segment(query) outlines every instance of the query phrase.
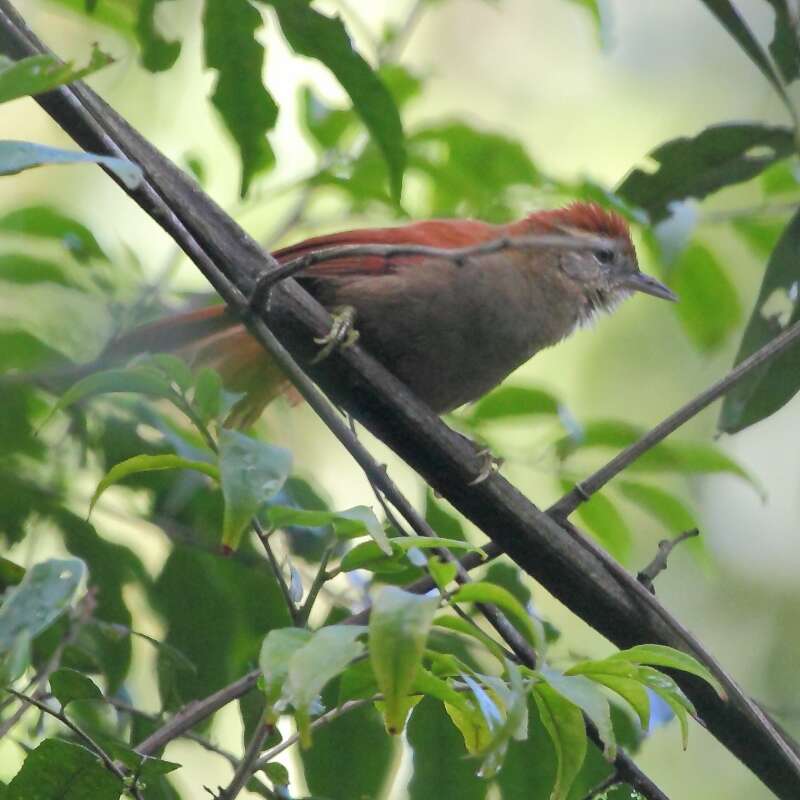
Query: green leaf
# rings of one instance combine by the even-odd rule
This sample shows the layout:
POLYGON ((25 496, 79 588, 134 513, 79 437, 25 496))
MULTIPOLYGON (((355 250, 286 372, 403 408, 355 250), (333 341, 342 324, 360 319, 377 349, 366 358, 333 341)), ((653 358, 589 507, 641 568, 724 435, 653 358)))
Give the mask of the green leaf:
POLYGON ((85 261, 92 257, 109 263, 108 258, 89 229, 73 218, 50 206, 36 205, 13 210, 0 217, 0 231, 11 234, 19 234, 32 237, 59 240, 78 261, 85 261))
POLYGON ((485 800, 491 784, 486 781, 477 780, 475 776, 475 764, 466 759, 462 738, 447 714, 441 702, 426 697, 412 710, 407 729, 407 738, 413 754, 412 774, 408 788, 409 800, 431 800, 431 787, 435 787, 435 800, 485 800))
POLYGON ((566 675, 583 675, 615 692, 631 706, 638 716, 643 729, 647 730, 649 726, 650 710, 650 704, 648 695, 640 679, 638 666, 622 660, 603 659, 605 660, 579 662, 565 672, 566 675))
POLYGON ((140 168, 135 164, 125 159, 76 151, 68 151, 30 142, 10 140, 0 140, 0 175, 12 175, 39 166, 61 164, 92 163, 100 164, 115 174, 126 187, 132 190, 138 188, 143 178, 140 168))
POLYGON ((245 196, 254 177, 272 167, 275 161, 274 153, 266 138, 267 132, 273 129, 277 120, 278 108, 274 100, 263 84, 264 50, 256 35, 263 23, 261 15, 247 0, 206 0, 203 18, 204 54, 206 66, 217 71, 218 75, 211 99, 238 147, 242 166, 241 195, 245 196))
POLYGON ((172 469, 188 469, 200 472, 218 481, 220 480, 220 472, 216 466, 210 463, 202 461, 189 460, 177 455, 169 454, 162 455, 141 455, 133 457, 117 464, 111 468, 98 485, 91 499, 88 513, 90 515, 101 495, 112 485, 134 474, 145 472, 172 469))
POLYGON ((507 590, 501 586, 483 581, 477 581, 461 586, 451 598, 452 603, 467 602, 480 602, 496 605, 509 615, 531 644, 537 649, 543 644, 539 639, 537 630, 526 610, 516 598, 507 590))
MULTIPOLYGON (((800 265, 796 256, 800 245, 800 212, 797 212, 789 223, 770 257, 754 308, 744 334, 735 361, 737 365, 788 327, 800 320, 800 303, 797 298, 800 285, 800 265)), ((724 400, 718 424, 721 431, 735 433, 769 416, 786 404, 800 390, 800 344, 796 343, 782 354, 753 370, 729 391, 724 400)))
POLYGON ((292 459, 290 451, 260 441, 233 430, 222 429, 219 439, 219 470, 225 504, 223 528, 223 546, 233 550, 237 547, 244 529, 264 503, 281 489, 291 470, 292 459))
POLYGON ((561 696, 580 708, 595 725, 603 745, 604 757, 611 762, 616 758, 617 746, 611 718, 611 710, 608 700, 592 682, 587 677, 579 675, 567 675, 550 668, 546 665, 542 665, 538 672, 546 683, 561 696))
POLYGON ((284 628, 271 631, 267 634, 262 645, 259 658, 259 666, 264 682, 264 691, 269 705, 273 706, 280 700, 288 674, 290 658, 296 651, 310 640, 313 634, 309 630, 298 628, 284 628))
POLYGON ((731 0, 702 0, 703 3, 729 33, 776 90, 783 99, 787 98, 780 79, 776 74, 771 63, 758 40, 748 26, 731 0))
POLYGON ((9 651, 20 633, 25 632, 32 639, 47 628, 64 613, 72 602, 86 573, 85 563, 78 559, 49 559, 28 569, 20 583, 8 591, 0 608, 0 653, 9 651))
POLYGON ((680 137, 661 145, 649 155, 659 166, 654 173, 635 168, 616 190, 626 201, 647 211, 653 223, 669 216, 669 204, 690 197, 701 199, 721 188, 753 178, 777 161, 795 152, 793 132, 787 128, 748 124, 726 124, 709 127, 693 138, 680 137))
POLYGON ((4 800, 79 800, 118 800, 122 793, 123 787, 122 781, 103 766, 97 755, 83 747, 60 739, 46 739, 29 753, 20 770, 6 788, 2 796, 4 800))
POLYGON ((428 490, 426 493, 425 506, 425 519, 438 535, 446 538, 462 540, 466 539, 460 519, 445 508, 444 504, 435 498, 432 491, 428 490))
POLYGON ((546 684, 538 683, 533 687, 533 696, 537 706, 542 723, 549 735, 555 749, 557 761, 556 781, 551 794, 551 800, 566 800, 570 789, 585 759, 587 748, 587 740, 583 717, 579 708, 546 684))
POLYGON ((384 717, 387 731, 391 734, 397 734, 402 731, 409 708, 406 701, 419 668, 430 628, 438 605, 438 598, 416 595, 391 586, 380 588, 374 599, 369 621, 369 646, 370 658, 377 683, 384 696, 384 717))
MULTIPOLYGON (((755 486, 753 478, 740 466, 715 445, 701 443, 668 441, 651 448, 628 468, 628 472, 677 472, 685 474, 728 473, 742 478, 755 486)), ((583 427, 579 437, 566 437, 557 443, 556 448, 560 458, 565 459, 579 451, 595 448, 611 448, 616 450, 624 448, 639 440, 647 432, 644 428, 617 420, 592 420, 583 427)))
POLYGON ((731 220, 731 227, 747 244, 756 256, 764 260, 768 259, 775 247, 785 227, 785 220, 779 219, 762 219, 750 217, 742 217, 731 220))
POLYGON ((103 695, 100 689, 90 678, 74 669, 62 668, 53 673, 49 680, 52 693, 65 708, 73 700, 103 700, 103 695))
POLYGON ((704 680, 712 686, 722 700, 727 700, 727 695, 721 684, 707 668, 691 655, 667 646, 650 644, 637 646, 617 652, 607 660, 624 661, 636 664, 665 667, 689 673, 694 675, 704 680))
POLYGON ((800 77, 800 44, 797 33, 797 21, 795 17, 796 12, 793 6, 790 8, 789 0, 766 0, 772 6, 775 13, 774 33, 769 49, 774 61, 779 68, 785 82, 790 83, 800 77))
POLYGON ((463 550, 475 550, 479 549, 466 542, 435 537, 420 537, 415 536, 389 539, 391 555, 387 555, 375 542, 363 542, 346 553, 340 564, 341 569, 346 572, 358 569, 367 569, 378 572, 387 571, 395 571, 395 564, 398 569, 404 569, 409 565, 401 562, 401 557, 412 549, 428 549, 442 547, 463 550))
MULTIPOLYGON (((615 505, 604 493, 595 492, 588 501, 581 504, 577 510, 578 517, 607 549, 620 561, 626 561, 630 554, 633 538, 629 528, 621 514, 615 505)), ((562 482, 562 489, 567 492, 570 488, 569 482, 562 482)))
POLYGON ((466 420, 469 425, 476 427, 490 421, 501 419, 515 419, 521 417, 558 414, 559 402, 552 394, 543 390, 531 387, 511 386, 502 386, 490 393, 476 403, 466 420))
POLYGON ((355 110, 360 116, 383 155, 388 167, 392 195, 397 202, 400 198, 406 157, 404 136, 400 116, 391 95, 375 72, 358 52, 354 49, 349 36, 340 18, 325 16, 306 3, 295 0, 261 0, 275 9, 283 33, 293 50, 298 54, 316 59, 330 69, 351 99, 355 110))
POLYGON ((719 348, 739 324, 742 312, 736 291, 726 273, 709 250, 698 243, 692 243, 682 253, 669 272, 668 285, 680 296, 680 302, 676 304, 676 312, 684 328, 697 347, 703 352, 710 352, 719 348))
POLYGON ((205 367, 199 371, 196 378, 193 399, 193 405, 201 420, 206 423, 218 417, 222 406, 222 393, 223 387, 221 378, 215 370, 205 367))
POLYGON ((0 103, 4 103, 19 97, 37 95, 80 79, 112 63, 113 59, 95 46, 92 52, 90 60, 85 68, 75 69, 71 62, 62 63, 53 55, 35 55, 14 62, 0 55, 0 103))
POLYGON ((686 531, 698 527, 696 518, 690 509, 675 495, 657 486, 629 481, 619 481, 617 487, 626 498, 662 523, 665 528, 674 533, 686 531))
POLYGON ((162 0, 139 0, 138 16, 135 29, 136 34, 141 50, 141 62, 143 67, 151 72, 165 71, 172 67, 180 55, 181 45, 180 41, 170 41, 164 38, 157 30, 155 19, 156 6, 162 0))
POLYGON ((307 747, 311 744, 310 719, 317 697, 327 683, 345 669, 351 661, 362 654, 364 647, 357 639, 365 630, 363 626, 345 625, 330 625, 314 632, 312 638, 296 650, 289 658, 287 679, 284 688, 285 696, 294 708, 302 746, 307 747))
POLYGON ((346 132, 353 126, 356 116, 354 110, 331 108, 322 101, 310 87, 304 87, 301 94, 301 103, 302 121, 311 136, 323 152, 336 147, 346 132))

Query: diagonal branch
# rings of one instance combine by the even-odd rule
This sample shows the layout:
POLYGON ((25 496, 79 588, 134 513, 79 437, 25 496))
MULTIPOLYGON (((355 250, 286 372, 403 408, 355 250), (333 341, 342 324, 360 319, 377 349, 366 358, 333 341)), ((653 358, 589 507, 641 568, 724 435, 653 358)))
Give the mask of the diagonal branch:
MULTIPOLYGON (((220 208, 83 84, 41 95, 38 102, 87 150, 125 156, 142 166, 148 182, 130 194, 178 242, 234 311, 246 317, 250 329, 365 470, 373 463, 361 446, 336 427, 341 420, 307 379, 297 362, 302 363, 324 391, 391 447, 434 488, 477 525, 533 577, 601 633, 622 647, 644 642, 667 644, 688 651, 705 664, 725 686, 729 699, 725 703, 700 681, 681 674, 677 679, 695 703, 709 730, 781 798, 800 797, 800 762, 792 744, 742 692, 698 642, 646 590, 596 545, 582 537, 571 524, 558 522, 530 502, 502 477, 494 474, 477 486, 470 485, 482 466, 473 448, 448 427, 359 346, 333 353, 324 363, 310 364, 316 350, 312 338, 329 332, 330 318, 319 306, 290 279, 272 288, 266 309, 250 315, 247 299, 264 269, 277 266, 220 208)), ((41 47, 7 0, 0 0, 0 50, 17 59, 41 51, 41 47)))

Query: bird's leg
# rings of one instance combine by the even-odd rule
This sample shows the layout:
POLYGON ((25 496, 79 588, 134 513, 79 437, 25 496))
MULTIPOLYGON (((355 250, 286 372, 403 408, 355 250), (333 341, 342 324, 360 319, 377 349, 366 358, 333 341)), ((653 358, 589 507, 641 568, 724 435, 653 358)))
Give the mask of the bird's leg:
POLYGON ((482 448, 477 451, 476 456, 482 459, 482 465, 478 476, 469 483, 471 487, 479 484, 486 480, 489 476, 501 468, 505 460, 501 457, 494 456, 489 448, 482 448))
POLYGON ((356 311, 353 306, 338 306, 330 311, 334 321, 328 334, 323 337, 315 338, 313 342, 323 346, 318 354, 313 358, 312 363, 317 363, 328 357, 333 350, 339 347, 347 348, 355 344, 359 338, 359 332, 355 329, 356 311))

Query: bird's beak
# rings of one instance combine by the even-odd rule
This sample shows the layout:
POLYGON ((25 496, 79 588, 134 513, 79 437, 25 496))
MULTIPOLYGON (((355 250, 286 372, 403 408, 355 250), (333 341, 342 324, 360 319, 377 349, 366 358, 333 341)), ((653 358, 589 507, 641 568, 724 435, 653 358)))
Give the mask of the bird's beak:
POLYGON ((659 298, 675 302, 678 301, 678 296, 664 284, 651 276, 640 272, 636 272, 626 277, 625 287, 631 290, 641 292, 659 298))

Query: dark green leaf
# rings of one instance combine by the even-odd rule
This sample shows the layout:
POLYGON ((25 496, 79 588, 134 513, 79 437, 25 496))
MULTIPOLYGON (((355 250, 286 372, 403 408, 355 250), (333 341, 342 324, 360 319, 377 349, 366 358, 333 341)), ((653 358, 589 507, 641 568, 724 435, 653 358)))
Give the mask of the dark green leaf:
POLYGON ((95 258, 108 262, 108 258, 89 229, 73 218, 50 206, 36 205, 13 210, 0 217, 0 231, 7 233, 18 234, 33 237, 59 240, 80 262, 90 258, 95 258))
POLYGON ((205 62, 207 67, 217 70, 218 76, 211 99, 238 146, 242 166, 241 195, 246 195, 253 177, 271 168, 275 160, 274 154, 266 138, 267 132, 273 129, 277 120, 278 108, 262 81, 264 49, 254 36, 262 26, 262 15, 246 0, 206 0, 203 21, 205 62))
POLYGON ((369 622, 369 646, 370 658, 377 683, 384 696, 384 717, 387 731, 395 735, 402 730, 408 710, 407 698, 420 665, 431 624, 438 605, 438 599, 434 597, 429 598, 409 593, 391 586, 381 588, 374 599, 369 622))
POLYGON ((103 699, 102 693, 98 686, 88 677, 80 672, 67 668, 61 668, 53 673, 49 680, 52 693, 65 708, 73 700, 84 700, 103 699))
POLYGON ((534 686, 533 694, 542 723, 549 735, 555 750, 557 765, 555 784, 551 794, 551 800, 566 800, 570 789, 582 766, 586 756, 587 742, 585 726, 580 709, 549 686, 539 683, 534 686))
POLYGON ((155 19, 156 6, 162 0, 139 0, 138 16, 135 30, 141 49, 141 63, 148 71, 155 72, 167 70, 173 66, 180 54, 182 44, 178 41, 170 41, 164 38, 157 30, 155 19))
POLYGON ((123 787, 122 781, 105 768, 95 754, 81 746, 57 739, 46 739, 29 753, 22 767, 4 791, 3 800, 100 800, 118 800, 122 793, 123 787))
POLYGON ((741 308, 736 291, 725 272, 708 249, 697 243, 693 243, 684 250, 676 263, 670 268, 668 284, 678 295, 681 301, 675 305, 676 312, 690 338, 701 351, 708 352, 720 347, 738 325, 741 317, 741 308))
POLYGON ((436 800, 482 800, 488 795, 489 783, 475 778, 476 764, 464 758, 464 744, 461 736, 444 710, 441 702, 425 697, 412 711, 407 730, 407 738, 413 754, 413 772, 408 789, 410 800, 431 800, 431 787, 436 787, 436 800))
POLYGON ((25 141, 3 140, 0 143, 0 175, 12 175, 41 165, 88 163, 96 163, 105 167, 116 175, 128 189, 136 189, 142 181, 142 172, 137 165, 125 159, 76 151, 69 151, 25 141))
POLYGON ((284 35, 294 51, 301 55, 316 59, 330 69, 352 100, 354 108, 366 126, 388 165, 392 194, 395 200, 399 201, 406 162, 405 144, 401 120, 396 106, 390 94, 375 72, 353 46, 341 19, 324 15, 313 8, 308 3, 295 0, 261 0, 275 9, 284 35))
POLYGON ((774 10, 775 14, 774 35, 769 47, 770 52, 775 62, 779 67, 785 82, 790 83, 800 76, 800 43, 798 36, 796 13, 795 7, 787 0, 767 0, 774 10))
POLYGON ((353 125, 357 118, 354 111, 347 109, 340 109, 332 108, 319 99, 310 87, 304 87, 301 96, 302 121, 311 136, 323 151, 332 149, 338 146, 343 136, 353 125))
POLYGON ((281 489, 291 469, 291 453, 285 449, 271 445, 232 430, 222 429, 219 439, 219 469, 225 503, 225 513, 223 527, 223 546, 235 551, 245 528, 261 506, 281 489))
POLYGON ((726 124, 709 127, 693 138, 678 138, 661 145, 649 155, 660 165, 654 173, 635 168, 616 190, 626 201, 647 211, 653 223, 668 216, 670 203, 690 197, 703 198, 721 188, 753 178, 777 161, 791 154, 795 148, 793 132, 787 128, 748 124, 726 124))
POLYGON ((478 426, 486 422, 499 419, 512 419, 525 416, 554 415, 558 413, 559 403, 553 395, 543 390, 531 387, 511 386, 500 386, 475 404, 467 418, 467 422, 472 426, 478 426))
POLYGON ((0 56, 0 104, 22 96, 36 95, 74 81, 94 72, 111 63, 113 59, 95 46, 88 66, 76 70, 71 62, 62 63, 53 55, 36 55, 14 62, 0 56))
MULTIPOLYGON (((786 328, 800 320, 800 304, 797 299, 800 288, 800 264, 797 255, 800 244, 800 212, 797 212, 786 228, 770 258, 754 309, 747 326, 734 363, 739 364, 786 328)), ((800 345, 796 343, 784 353, 753 370, 732 388, 725 397, 718 425, 723 432, 735 433, 769 416, 788 402, 800 388, 800 345)))
POLYGON ((2 595, 6 590, 12 586, 18 585, 24 577, 26 570, 17 564, 5 558, 0 557, 0 595, 2 595))
POLYGON ((702 0, 703 3, 734 39, 773 86, 782 98, 786 97, 780 78, 776 74, 763 48, 731 0, 702 0))

